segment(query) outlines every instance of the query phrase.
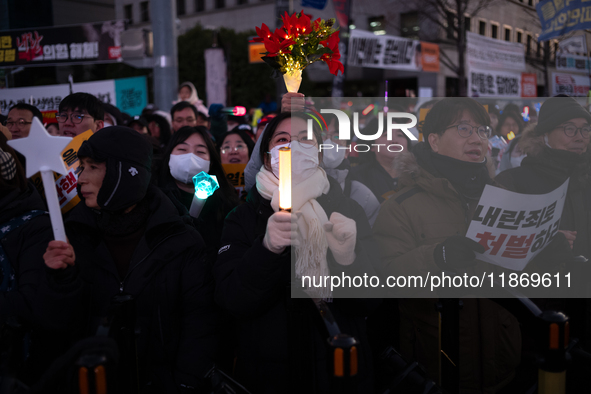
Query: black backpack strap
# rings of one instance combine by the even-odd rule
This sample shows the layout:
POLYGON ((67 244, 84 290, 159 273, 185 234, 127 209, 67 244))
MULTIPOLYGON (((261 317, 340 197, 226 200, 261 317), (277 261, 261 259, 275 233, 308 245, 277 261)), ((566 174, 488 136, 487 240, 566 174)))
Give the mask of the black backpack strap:
POLYGON ((404 193, 400 195, 396 196, 395 200, 398 204, 402 204, 402 202, 418 193, 422 191, 421 187, 415 186, 414 187, 404 193))

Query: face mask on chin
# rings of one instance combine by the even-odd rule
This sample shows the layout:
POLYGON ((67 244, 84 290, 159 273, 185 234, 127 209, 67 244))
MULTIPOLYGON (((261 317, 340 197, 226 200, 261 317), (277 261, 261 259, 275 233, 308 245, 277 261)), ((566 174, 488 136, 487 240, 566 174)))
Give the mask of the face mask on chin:
POLYGON ((323 149, 323 167, 329 169, 333 169, 337 167, 341 164, 345 157, 346 151, 344 147, 341 147, 335 142, 332 139, 328 139, 323 142, 323 145, 329 145, 333 148, 323 149))
POLYGON ((187 184, 192 184, 192 178, 196 175, 203 171, 207 173, 210 168, 210 161, 203 159, 192 153, 186 153, 188 154, 176 155, 171 154, 169 162, 170 171, 173 178, 180 182, 187 184))

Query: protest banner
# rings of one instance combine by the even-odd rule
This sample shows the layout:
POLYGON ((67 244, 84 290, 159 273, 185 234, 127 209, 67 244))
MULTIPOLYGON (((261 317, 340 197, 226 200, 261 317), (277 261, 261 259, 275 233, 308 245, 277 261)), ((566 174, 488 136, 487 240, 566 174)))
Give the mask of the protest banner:
MULTIPOLYGON (((83 142, 89 139, 94 134, 89 130, 75 137, 71 141, 62 152, 61 155, 67 171, 65 175, 54 173, 55 184, 57 191, 59 205, 63 215, 79 203, 80 199, 77 193, 77 181, 80 170, 79 160, 77 154, 78 151, 83 142)), ((30 178, 39 192, 44 196, 44 190, 41 175, 38 173, 30 178)))
POLYGON ((228 180, 236 190, 237 194, 240 199, 245 198, 248 191, 245 190, 245 183, 244 172, 247 164, 222 164, 223 167, 226 174, 228 180))
POLYGON ((471 97, 521 97, 521 73, 508 71, 486 70, 482 70, 473 68, 469 70, 468 85, 468 92, 471 97))
POLYGON ((485 253, 477 255, 477 259, 512 270, 522 271, 529 262, 549 244, 557 233, 566 197, 569 180, 550 193, 537 195, 523 194, 513 192, 486 184, 483 194, 478 203, 466 236, 478 242, 485 247, 485 253))
POLYGON ((521 73, 521 97, 537 97, 537 78, 536 74, 532 73, 521 73))
POLYGON ((58 27, 31 28, 5 31, 0 31, 0 67, 37 66, 72 64, 89 64, 121 61, 121 42, 120 35, 125 29, 125 21, 109 21, 92 24, 86 24, 58 27))
POLYGON ((525 54, 523 45, 518 43, 512 43, 482 36, 476 33, 466 32, 466 60, 468 69, 492 70, 507 71, 525 71, 525 54))
POLYGON ((559 51, 564 54, 586 54, 587 52, 586 40, 584 35, 576 35, 578 36, 573 36, 563 40, 559 42, 559 51))
POLYGON ((573 71, 583 73, 588 72, 591 68, 589 58, 582 56, 572 55, 568 54, 564 54, 556 53, 556 69, 560 71, 573 71))
POLYGON ((569 32, 591 28, 591 5, 585 0, 542 0, 536 6, 536 10, 538 14, 542 29, 542 32, 537 41, 544 41, 561 36, 569 32))
POLYGON ((580 75, 552 72, 552 95, 565 94, 576 97, 586 97, 590 89, 590 83, 589 76, 585 75, 580 75))
POLYGON ((349 44, 349 48, 347 60, 348 64, 354 66, 397 70, 418 71, 435 72, 439 71, 439 49, 438 45, 405 38, 387 35, 376 35, 371 32, 355 29, 350 32, 349 44))

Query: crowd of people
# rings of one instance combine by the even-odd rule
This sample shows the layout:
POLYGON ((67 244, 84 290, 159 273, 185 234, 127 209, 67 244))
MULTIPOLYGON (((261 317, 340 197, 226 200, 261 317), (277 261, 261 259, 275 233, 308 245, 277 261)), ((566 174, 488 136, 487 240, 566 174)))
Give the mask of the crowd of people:
MULTIPOLYGON (((339 139, 336 115, 326 115, 323 122, 313 122, 313 139, 307 133, 310 116, 294 103, 302 94, 285 94, 279 108, 264 100, 264 114, 254 125, 245 117, 226 114, 222 105, 205 106, 190 81, 179 86, 179 99, 167 113, 150 106, 134 118, 84 92, 65 96, 56 115, 57 129, 46 128, 53 135, 76 137, 91 131, 78 150, 77 206, 63 214, 68 242, 54 240, 42 193, 25 175, 26 158, 11 148, 6 141, 27 137, 34 117, 44 121, 39 109, 21 102, 10 109, 0 136, 0 204, 1 320, 2 374, 14 378, 14 393, 28 386, 44 392, 77 392, 83 381, 81 368, 91 371, 99 364, 106 366, 110 393, 212 392, 222 371, 229 392, 272 393, 380 392, 399 375, 384 376, 379 366, 384 346, 395 348, 407 363, 420 363, 425 381, 441 382, 442 372, 441 318, 437 298, 407 298, 394 290, 379 297, 350 298, 338 290, 297 286, 293 278, 349 275, 390 276, 451 272, 480 275, 491 267, 475 258, 485 247, 465 235, 486 184, 526 194, 546 194, 570 179, 560 230, 549 245, 528 264, 526 272, 570 272, 584 282, 580 260, 574 256, 591 256, 591 164, 588 148, 591 138, 591 114, 571 97, 548 98, 526 125, 519 110, 508 105, 500 111, 467 98, 445 98, 426 103, 430 109, 421 127, 422 141, 418 143, 399 130, 388 141, 385 132, 376 144, 400 144, 401 153, 379 148, 352 158, 350 146, 357 141, 339 139), (333 327, 353 338, 351 378, 344 383, 336 368, 338 358, 328 335, 333 327), (279 154, 282 147, 291 147, 291 210, 280 209, 279 154), (194 176, 204 173, 215 178, 219 186, 196 211, 194 176), (97 362, 88 355, 102 354, 97 362), (335 147, 320 152, 320 145, 335 147)), ((460 393, 499 393, 522 392, 537 381, 528 361, 535 347, 516 316, 491 299, 464 299, 455 330, 458 352, 450 351, 460 393)), ((588 351, 591 347, 591 305, 587 299, 534 299, 539 308, 564 312, 572 319, 571 332, 588 351)), ((378 126, 376 118, 364 124, 366 133, 374 134, 378 126)))

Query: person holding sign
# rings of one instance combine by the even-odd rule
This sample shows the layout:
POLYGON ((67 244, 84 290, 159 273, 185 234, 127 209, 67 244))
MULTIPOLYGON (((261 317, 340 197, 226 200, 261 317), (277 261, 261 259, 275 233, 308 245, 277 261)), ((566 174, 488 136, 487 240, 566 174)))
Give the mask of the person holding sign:
MULTIPOLYGON (((238 319, 240 340, 236 370, 237 379, 252 393, 272 393, 283 392, 322 393, 331 392, 330 379, 326 366, 330 355, 325 336, 315 327, 318 312, 310 299, 291 298, 290 290, 296 291, 297 285, 290 282, 290 272, 294 272, 298 283, 303 276, 334 275, 364 273, 372 276, 375 246, 371 239, 371 229, 362 207, 344 195, 338 182, 327 176, 319 164, 323 159, 318 147, 322 142, 320 130, 314 125, 314 139, 307 139, 306 115, 288 112, 279 115, 269 122, 261 139, 260 151, 255 152, 263 162, 247 201, 231 212, 226 219, 220 248, 214 271, 217 283, 216 301, 238 319), (280 209, 279 153, 281 148, 290 146, 291 152, 291 206, 280 209)), ((351 390, 359 392, 373 392, 371 360, 366 332, 365 318, 380 301, 337 298, 337 289, 332 295, 329 288, 305 288, 305 293, 316 298, 336 297, 328 305, 340 328, 359 341, 359 386, 351 390)))
MULTIPOLYGON (((482 105, 469 98, 445 98, 435 104, 426 117, 422 130, 425 141, 417 144, 412 154, 404 152, 397 161, 401 190, 390 199, 383 203, 373 228, 382 258, 378 271, 384 276, 435 275, 443 270, 470 273, 478 271, 484 263, 475 263, 475 252, 484 252, 484 247, 477 242, 465 237, 474 210, 486 184, 491 182, 485 157, 491 132, 489 115, 482 105)), ((459 367, 459 392, 493 392, 510 382, 520 359, 521 336, 518 321, 508 312, 488 299, 464 299, 460 314, 459 331, 451 335, 459 335, 459 358, 450 361, 459 367)), ((441 352, 452 354, 453 349, 439 349, 439 318, 434 299, 414 298, 400 298, 400 350, 404 357, 424 365, 431 379, 438 380, 440 371, 439 364, 441 352)), ((405 288, 410 292, 417 289, 405 288)))
POLYGON ((52 302, 53 309, 62 308, 57 315, 85 323, 80 336, 96 335, 98 325, 108 317, 113 331, 118 331, 115 323, 121 319, 135 321, 136 340, 111 332, 116 338, 121 354, 116 373, 117 392, 180 392, 182 387, 203 388, 203 375, 210 369, 216 346, 215 336, 216 314, 213 299, 213 282, 203 254, 205 247, 203 240, 193 228, 185 224, 172 203, 158 188, 150 185, 152 148, 140 134, 126 127, 113 126, 98 131, 83 143, 78 153, 82 168, 78 181, 78 192, 83 201, 72 210, 65 224, 69 242, 51 241, 44 256, 48 271, 50 286, 45 298, 62 298, 62 302, 52 302), (132 344, 137 342, 136 352, 128 351, 132 344), (135 377, 136 365, 139 372, 136 380, 130 378, 135 377), (137 391, 131 385, 139 384, 137 391), (65 304, 75 304, 66 309, 65 304))
MULTIPOLYGON (((591 114, 573 98, 565 96, 561 97, 557 96, 546 100, 540 108, 538 124, 532 131, 523 135, 520 144, 527 155, 523 160, 520 167, 510 169, 499 174, 495 179, 498 183, 515 192, 527 194, 545 194, 557 188, 570 178, 566 198, 559 229, 566 237, 575 256, 581 255, 591 259, 591 163, 589 149, 591 138, 591 114)), ((567 313, 573 320, 574 335, 579 336, 587 348, 591 348, 591 325, 588 317, 591 313, 591 305, 587 299, 572 299, 567 301, 567 313)), ((589 273, 584 271, 585 267, 575 263, 567 263, 566 271, 572 273, 572 277, 583 282, 575 283, 573 287, 580 288, 588 287, 589 273)))
POLYGON ((238 197, 233 187, 228 180, 222 166, 218 152, 204 127, 191 127, 187 126, 181 128, 173 134, 162 158, 159 182, 159 186, 175 204, 180 214, 189 217, 195 191, 193 177, 203 171, 208 174, 216 177, 220 187, 212 195, 208 197, 198 217, 191 217, 191 222, 205 240, 207 258, 209 263, 213 264, 219 245, 222 233, 224 217, 238 204, 238 197))

